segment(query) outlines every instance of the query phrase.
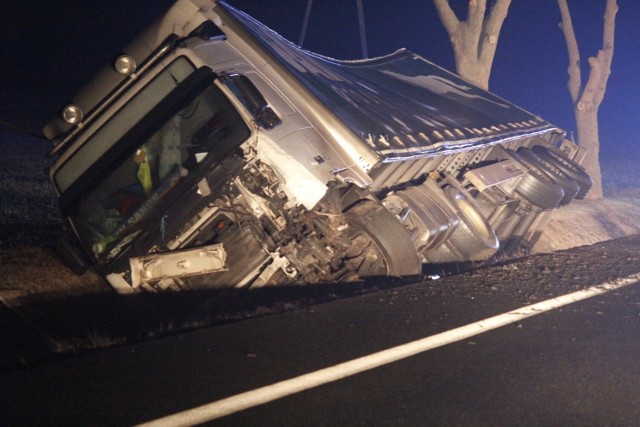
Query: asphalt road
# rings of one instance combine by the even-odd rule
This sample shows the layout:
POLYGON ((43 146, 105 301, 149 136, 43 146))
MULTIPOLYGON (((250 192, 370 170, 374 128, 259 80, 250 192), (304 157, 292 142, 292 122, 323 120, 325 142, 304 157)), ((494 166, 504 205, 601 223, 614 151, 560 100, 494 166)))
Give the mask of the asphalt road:
MULTIPOLYGON (((134 346, 116 349, 0 376, 0 418, 3 425, 129 425, 150 421, 433 335, 532 304, 640 272, 640 237, 635 237, 584 248, 529 258, 468 273, 340 300, 285 313, 247 320, 134 346)), ((491 425, 640 425, 640 339, 640 283, 633 284, 404 359, 399 361, 220 418, 211 425, 491 425)))

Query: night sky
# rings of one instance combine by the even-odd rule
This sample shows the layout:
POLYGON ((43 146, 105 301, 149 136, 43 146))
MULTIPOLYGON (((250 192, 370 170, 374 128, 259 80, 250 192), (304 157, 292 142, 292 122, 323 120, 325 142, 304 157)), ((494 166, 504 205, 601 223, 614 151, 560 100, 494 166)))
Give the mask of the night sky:
MULTIPOLYGON (((2 6, 0 33, 0 71, 1 79, 0 120, 38 129, 57 111, 74 92, 145 26, 172 4, 172 0, 133 1, 129 0, 21 0, 2 6)), ((502 30, 490 82, 491 91, 569 131, 574 129, 572 107, 566 84, 567 55, 563 36, 558 26, 560 18, 556 0, 514 0, 502 30)), ((620 9, 616 22, 616 41, 612 71, 604 101, 600 109, 600 133, 603 152, 620 154, 640 143, 640 54, 640 0, 618 0, 620 9)), ((448 69, 454 70, 453 54, 446 34, 430 0, 364 0, 369 56, 383 55, 405 47, 448 69)), ((353 59, 361 56, 356 4, 356 0, 315 0, 303 48, 339 59, 353 59)), ((294 42, 298 42, 307 0, 228 0, 231 4, 243 10, 294 42)), ((596 53, 602 42, 602 20, 606 0, 569 0, 571 11, 583 62, 596 53)), ((459 9, 459 16, 463 16, 467 0, 452 0, 452 4, 459 9)))

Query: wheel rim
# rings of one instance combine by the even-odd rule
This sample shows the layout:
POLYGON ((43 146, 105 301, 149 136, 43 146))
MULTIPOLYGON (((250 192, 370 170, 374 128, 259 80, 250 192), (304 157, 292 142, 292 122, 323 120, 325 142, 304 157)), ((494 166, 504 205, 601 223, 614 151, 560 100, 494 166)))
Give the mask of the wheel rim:
POLYGON ((490 238, 492 234, 486 221, 468 201, 464 196, 459 193, 454 197, 454 202, 462 219, 476 235, 477 234, 483 238, 490 238))
MULTIPOLYGON (((359 255, 366 261, 367 251, 370 258, 379 257, 385 266, 384 272, 389 276, 412 276, 421 274, 422 265, 415 248, 403 224, 398 221, 391 213, 378 203, 370 200, 365 200, 350 208, 345 214, 348 222, 356 231, 354 239, 359 236, 365 237, 371 241, 373 247, 364 248, 365 253, 359 255)), ((363 271, 361 276, 372 275, 370 271, 379 271, 375 269, 369 269, 369 271, 363 271)))

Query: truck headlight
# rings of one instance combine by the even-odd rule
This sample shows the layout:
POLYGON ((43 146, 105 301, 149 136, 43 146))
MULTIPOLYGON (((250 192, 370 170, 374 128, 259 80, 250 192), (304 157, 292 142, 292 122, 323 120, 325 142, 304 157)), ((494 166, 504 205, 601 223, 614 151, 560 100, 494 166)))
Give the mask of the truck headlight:
POLYGON ((136 69, 136 62, 131 56, 127 55, 121 55, 115 60, 114 67, 116 71, 122 74, 127 75, 133 73, 136 69))
POLYGON ((76 124, 81 121, 83 117, 83 113, 80 107, 73 104, 65 106, 62 112, 62 116, 65 121, 70 124, 76 124))

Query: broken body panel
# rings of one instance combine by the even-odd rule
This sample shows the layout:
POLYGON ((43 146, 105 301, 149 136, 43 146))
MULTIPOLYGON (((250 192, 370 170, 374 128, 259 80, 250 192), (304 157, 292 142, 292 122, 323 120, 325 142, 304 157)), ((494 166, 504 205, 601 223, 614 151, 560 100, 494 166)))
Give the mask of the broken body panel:
POLYGON ((339 61, 302 50, 248 16, 222 2, 207 0, 180 0, 164 16, 124 50, 119 71, 105 68, 63 111, 67 121, 57 117, 44 129, 58 158, 49 172, 70 228, 82 245, 82 251, 75 250, 67 237, 60 240, 60 253, 81 272, 83 252, 119 292, 341 281, 370 276, 419 276, 422 263, 473 261, 512 254, 533 245, 544 222, 544 212, 587 193, 591 181, 557 146, 564 141, 562 130, 406 50, 370 60, 339 61), (571 197, 563 196, 572 186, 581 189, 571 197))

